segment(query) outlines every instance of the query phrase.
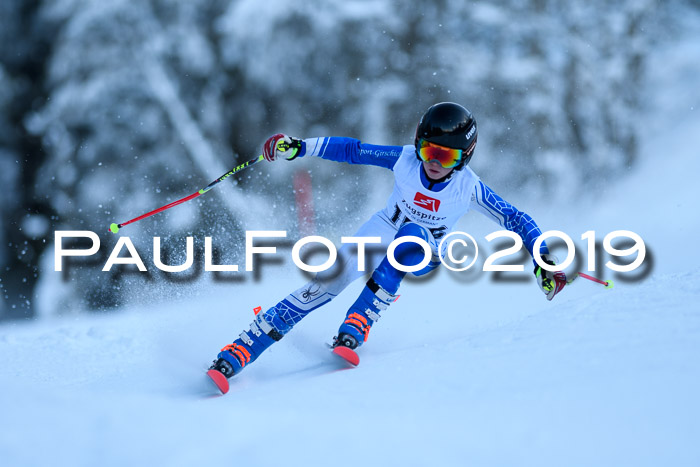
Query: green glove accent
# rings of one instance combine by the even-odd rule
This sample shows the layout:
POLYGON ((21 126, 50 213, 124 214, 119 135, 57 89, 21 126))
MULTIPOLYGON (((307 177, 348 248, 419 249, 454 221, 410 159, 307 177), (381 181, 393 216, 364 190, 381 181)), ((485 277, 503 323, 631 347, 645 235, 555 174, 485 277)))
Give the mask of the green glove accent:
POLYGON ((292 144, 288 143, 281 139, 277 144, 277 150, 284 153, 291 151, 290 155, 285 156, 286 160, 290 161, 297 157, 298 153, 301 148, 301 142, 298 140, 292 139, 292 144))

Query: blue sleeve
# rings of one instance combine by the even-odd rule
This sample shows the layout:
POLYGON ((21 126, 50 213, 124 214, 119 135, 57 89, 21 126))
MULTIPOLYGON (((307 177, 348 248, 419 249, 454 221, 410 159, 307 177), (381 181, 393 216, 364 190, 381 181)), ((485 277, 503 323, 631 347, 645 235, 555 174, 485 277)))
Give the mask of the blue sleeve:
MULTIPOLYGON (((516 233, 522 238, 523 242, 532 256, 535 241, 542 233, 540 229, 532 217, 526 213, 519 210, 514 206, 503 199, 484 183, 479 181, 475 188, 475 192, 472 197, 473 204, 473 208, 490 218, 506 229, 516 233)), ((540 249, 540 254, 548 254, 549 250, 545 242, 542 242, 540 249)))
POLYGON ((373 165, 383 167, 391 170, 403 151, 403 147, 399 146, 384 146, 364 144, 357 139, 342 137, 322 137, 305 139, 302 144, 302 148, 300 156, 311 156, 320 157, 324 159, 353 164, 373 165))

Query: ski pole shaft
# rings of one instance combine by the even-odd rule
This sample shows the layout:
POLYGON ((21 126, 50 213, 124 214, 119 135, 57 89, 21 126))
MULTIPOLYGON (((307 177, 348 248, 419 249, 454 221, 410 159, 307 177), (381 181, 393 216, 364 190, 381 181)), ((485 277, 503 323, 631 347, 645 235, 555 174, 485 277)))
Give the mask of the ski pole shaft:
POLYGON ((264 158, 262 154, 232 169, 210 183, 209 185, 190 195, 161 207, 135 218, 119 224, 113 223, 110 226, 109 230, 114 233, 117 233, 121 227, 122 227, 166 210, 195 198, 205 193, 210 190, 216 185, 227 178, 263 160, 264 158))
POLYGON ((596 283, 603 285, 608 289, 612 288, 614 284, 611 280, 605 281, 589 275, 582 272, 576 272, 571 279, 567 281, 567 284, 571 284, 577 277, 581 277, 596 283))

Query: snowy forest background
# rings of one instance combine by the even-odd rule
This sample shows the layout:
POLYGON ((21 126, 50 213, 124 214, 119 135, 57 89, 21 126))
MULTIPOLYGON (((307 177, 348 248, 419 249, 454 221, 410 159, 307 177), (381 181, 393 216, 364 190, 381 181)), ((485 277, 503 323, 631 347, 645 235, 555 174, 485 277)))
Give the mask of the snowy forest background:
MULTIPOLYGON (((418 118, 430 104, 448 99, 468 106, 478 118, 480 136, 472 167, 503 195, 526 192, 543 200, 595 192, 607 181, 618 180, 634 167, 646 133, 654 131, 654 115, 648 114, 644 90, 649 52, 692 34, 699 38, 700 3, 693 0, 642 0, 602 1, 502 0, 494 2, 435 1, 431 2, 308 0, 303 2, 190 0, 112 1, 65 0, 35 1, 0 1, 0 211, 0 320, 31 318, 43 313, 112 309, 128 300, 183 292, 181 287, 155 287, 163 281, 151 274, 97 274, 118 237, 106 232, 110 222, 122 222, 196 191, 234 166, 257 155, 266 136, 279 131, 302 137, 331 135, 355 137, 376 144, 410 144, 418 118), (53 232, 57 230, 91 230, 100 234, 103 254, 72 268, 66 277, 53 271, 53 232), (42 302, 40 288, 53 291, 42 302)), ((246 229, 288 230, 292 239, 300 233, 294 195, 294 173, 309 171, 312 180, 316 233, 329 236, 352 233, 362 219, 381 206, 392 175, 386 171, 304 161, 256 166, 197 200, 124 229, 146 259, 152 256, 152 236, 159 236, 172 247, 171 264, 176 264, 186 236, 213 236, 223 262, 240 262, 240 250, 224 246, 239 244, 246 229)))

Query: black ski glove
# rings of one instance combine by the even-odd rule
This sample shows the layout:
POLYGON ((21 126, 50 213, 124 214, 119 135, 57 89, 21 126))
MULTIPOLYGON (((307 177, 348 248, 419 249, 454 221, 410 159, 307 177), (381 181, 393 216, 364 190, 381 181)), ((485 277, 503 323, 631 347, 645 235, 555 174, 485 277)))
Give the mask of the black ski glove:
MULTIPOLYGON (((565 273, 562 271, 547 271, 536 264, 534 271, 539 286, 550 301, 562 290, 567 283, 567 279, 565 273)), ((544 254, 540 256, 544 263, 555 267, 557 259, 552 255, 544 254)))
POLYGON ((279 133, 268 138, 263 145, 263 156, 268 161, 273 161, 279 158, 284 158, 288 160, 292 160, 298 156, 298 154, 302 147, 302 140, 279 133))

